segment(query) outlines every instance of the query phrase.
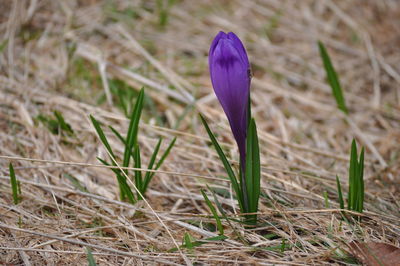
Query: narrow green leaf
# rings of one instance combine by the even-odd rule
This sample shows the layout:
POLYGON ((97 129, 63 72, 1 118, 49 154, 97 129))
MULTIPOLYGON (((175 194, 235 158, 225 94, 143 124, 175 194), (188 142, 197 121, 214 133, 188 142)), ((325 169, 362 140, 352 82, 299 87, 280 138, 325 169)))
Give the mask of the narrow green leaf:
POLYGON ((126 180, 126 177, 120 172, 119 172, 115 175, 117 176, 117 180, 119 184, 120 188, 123 192, 123 195, 125 195, 129 202, 133 204, 136 203, 136 200, 134 195, 131 189, 126 180))
MULTIPOLYGON (((149 163, 147 169, 152 170, 154 164, 158 153, 162 142, 162 138, 160 138, 154 149, 153 153, 149 161, 149 163)), ((145 175, 143 183, 143 193, 145 193, 148 185, 150 182, 152 177, 151 173, 153 172, 146 172, 145 175)))
MULTIPOLYGON (((110 164, 106 161, 100 158, 101 157, 96 157, 100 162, 107 166, 111 166, 111 164, 110 164)), ((116 173, 120 171, 118 168, 109 168, 115 173, 116 173)), ((115 166, 114 162, 113 164, 112 162, 112 166, 115 166)))
POLYGON ((141 114, 143 107, 144 92, 144 88, 142 88, 137 98, 136 103, 131 115, 130 122, 127 134, 124 154, 123 161, 123 165, 124 167, 128 167, 129 165, 132 149, 137 142, 137 136, 139 127, 139 123, 141 114))
MULTIPOLYGON (((217 235, 219 236, 211 237, 204 239, 192 242, 192 246, 195 247, 200 246, 206 244, 210 242, 217 241, 222 241, 228 239, 228 237, 224 235, 217 235)), ((174 252, 178 250, 177 248, 173 248, 168 251, 170 252, 174 252)), ((184 248, 187 246, 180 246, 180 248, 184 248)))
POLYGON ((222 216, 226 221, 232 229, 238 238, 244 243, 248 242, 244 238, 240 232, 238 232, 232 224, 230 220, 232 220, 236 222, 240 222, 240 220, 236 219, 228 218, 224 209, 218 199, 213 189, 211 189, 207 184, 207 187, 211 192, 213 195, 214 200, 217 207, 222 216))
POLYGON ((336 180, 338 193, 340 208, 343 209, 344 209, 344 203, 342 191, 340 181, 338 176, 336 174, 336 180))
POLYGON ((218 154, 221 161, 222 162, 230 180, 233 188, 236 194, 240 208, 242 212, 244 211, 243 204, 243 196, 235 175, 228 160, 227 159, 216 139, 209 127, 206 121, 200 113, 200 118, 202 122, 205 127, 210 139, 214 146, 218 154))
POLYGON ((358 154, 356 151, 356 156, 355 160, 356 162, 354 167, 355 169, 355 173, 353 179, 354 180, 353 191, 354 196, 353 199, 353 209, 351 210, 357 211, 359 210, 360 198, 360 186, 359 171, 358 158, 358 154))
POLYGON ((356 175, 358 162, 357 157, 357 149, 356 144, 354 138, 351 145, 350 159, 349 174, 349 186, 348 205, 348 209, 350 210, 354 210, 356 197, 356 175))
MULTIPOLYGON (((121 174, 119 169, 112 169, 112 171, 116 174, 118 183, 119 185, 120 192, 120 196, 121 200, 125 200, 127 198, 132 203, 136 202, 135 201, 134 197, 130 188, 126 182, 126 177, 121 174)), ((111 156, 115 161, 116 158, 106 137, 98 121, 91 115, 90 114, 90 118, 94 126, 99 137, 103 144, 106 148, 111 156)), ((96 158, 101 162, 106 165, 109 165, 106 161, 100 158, 96 158)), ((113 161, 112 165, 116 166, 114 162, 113 161)))
POLYGON ((199 240, 198 242, 202 242, 207 243, 208 240, 208 242, 211 241, 221 241, 227 239, 228 237, 224 235, 218 235, 220 236, 210 237, 203 240, 199 240))
POLYGON ((335 98, 338 108, 346 114, 348 114, 348 110, 346 106, 345 101, 340 83, 336 72, 331 62, 331 60, 327 52, 325 47, 322 42, 318 42, 320 53, 320 55, 322 59, 327 76, 328 82, 332 90, 332 92, 335 98))
POLYGON ((328 195, 327 191, 324 191, 323 194, 325 204, 325 208, 330 208, 329 199, 328 200, 328 195))
POLYGON ((357 146, 355 140, 353 139, 351 147, 350 157, 349 176, 349 185, 348 208, 349 210, 356 211, 361 213, 363 212, 364 198, 364 182, 363 178, 364 168, 364 148, 361 148, 360 157, 358 161, 357 146))
MULTIPOLYGON (((135 203, 136 201, 134 197, 134 195, 129 185, 127 184, 126 179, 126 178, 118 168, 109 168, 116 174, 118 185, 119 183, 120 195, 121 200, 123 200, 128 199, 130 203, 135 203)), ((98 157, 96 158, 105 165, 108 166, 110 166, 111 165, 104 160, 98 157)), ((113 162, 113 166, 117 166, 114 164, 113 162)))
MULTIPOLYGON (((245 176, 247 192, 249 203, 249 208, 248 212, 258 212, 258 204, 260 193, 260 175, 261 177, 260 168, 260 158, 259 145, 255 120, 251 119, 248 130, 246 142, 246 166, 245 170, 246 172, 245 176)), ((257 215, 249 215, 251 225, 252 224, 256 223, 257 215)))
POLYGON ((358 165, 359 170, 358 171, 359 175, 360 191, 360 202, 358 211, 361 213, 363 212, 364 198, 365 194, 364 189, 364 181, 363 177, 364 171, 364 147, 362 147, 360 155, 360 157, 358 165))
MULTIPOLYGON (((154 169, 156 170, 160 168, 162 164, 169 154, 174 145, 176 141, 176 136, 171 142, 163 154, 160 159, 157 163, 154 169)), ((151 173, 152 177, 155 173, 153 173, 155 172, 151 173)))
POLYGON ((17 180, 17 185, 19 198, 19 202, 21 199, 21 194, 22 194, 20 182, 21 181, 17 180))
MULTIPOLYGON (((175 137, 168 146, 166 150, 164 152, 160 159, 157 163, 153 170, 158 170, 161 166, 169 154, 174 145, 176 141, 176 137, 175 137)), ((148 186, 148 185, 153 177, 154 177, 155 173, 156 172, 149 172, 149 178, 146 178, 146 181, 144 187, 144 191, 146 191, 148 186)))
POLYGON ((110 129, 123 144, 126 145, 126 142, 122 135, 115 129, 111 126, 109 126, 110 129))
POLYGON ((55 110, 54 112, 54 116, 55 116, 61 129, 70 134, 74 134, 74 132, 71 126, 65 120, 61 112, 55 110))
POLYGON ((96 266, 96 263, 90 248, 88 247, 86 248, 87 254, 88 266, 96 266))
POLYGON ((222 215, 223 217, 229 224, 233 229, 234 230, 235 230, 231 223, 230 224, 230 219, 228 219, 228 218, 225 211, 222 206, 218 199, 216 194, 213 189, 211 189, 207 184, 207 187, 211 192, 213 195, 214 200, 217 207, 219 211, 222 215))
POLYGON ((12 190, 13 200, 14 204, 18 204, 19 202, 19 195, 18 191, 19 191, 18 187, 18 183, 16 177, 14 169, 12 164, 11 163, 9 164, 10 180, 12 190))
POLYGON ((224 235, 224 231, 223 226, 215 208, 212 204, 207 195, 204 191, 205 190, 201 189, 201 192, 205 200, 205 201, 213 215, 217 225, 218 230, 220 235, 224 235))
MULTIPOLYGON (((142 172, 138 170, 136 171, 135 172, 135 183, 136 187, 140 192, 143 196, 143 191, 142 172)), ((134 167, 137 168, 141 168, 141 164, 140 149, 138 145, 136 144, 135 146, 133 155, 134 159, 134 167)), ((139 200, 143 198, 138 193, 137 197, 139 200)))
POLYGON ((193 249, 193 244, 191 238, 192 238, 190 234, 186 232, 184 236, 184 246, 190 250, 193 249))
POLYGON ((75 188, 83 192, 88 192, 88 191, 85 186, 82 185, 78 179, 70 174, 66 173, 64 173, 63 176, 67 178, 72 184, 75 188))
POLYGON ((101 128, 100 123, 91 115, 90 114, 90 118, 92 122, 98 135, 103 144, 106 148, 109 153, 114 159, 116 158, 114 154, 102 129, 101 128))
POLYGON ((282 254, 285 250, 286 246, 286 239, 282 239, 281 248, 280 246, 280 251, 282 254))

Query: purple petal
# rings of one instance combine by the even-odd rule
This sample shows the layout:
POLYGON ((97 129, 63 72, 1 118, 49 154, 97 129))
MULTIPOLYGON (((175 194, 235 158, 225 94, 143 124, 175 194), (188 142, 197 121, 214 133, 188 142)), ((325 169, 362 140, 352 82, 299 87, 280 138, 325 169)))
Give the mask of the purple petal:
POLYGON ((214 51, 219 42, 220 39, 225 39, 227 38, 227 34, 224 32, 220 31, 216 36, 212 42, 211 47, 210 45, 209 56, 209 62, 210 71, 211 73, 211 69, 213 60, 214 51))
POLYGON ((237 35, 232 32, 229 32, 228 34, 228 38, 233 41, 235 47, 238 51, 244 63, 247 64, 248 68, 250 68, 250 66, 247 54, 245 49, 241 41, 237 36, 237 35))
POLYGON ((241 159, 245 158, 245 144, 247 132, 247 112, 249 92, 250 78, 248 74, 249 66, 247 55, 241 42, 233 33, 226 34, 221 31, 216 37, 211 45, 209 59, 209 65, 211 78, 215 93, 223 108, 228 118, 232 132, 238 145, 241 156, 241 159))

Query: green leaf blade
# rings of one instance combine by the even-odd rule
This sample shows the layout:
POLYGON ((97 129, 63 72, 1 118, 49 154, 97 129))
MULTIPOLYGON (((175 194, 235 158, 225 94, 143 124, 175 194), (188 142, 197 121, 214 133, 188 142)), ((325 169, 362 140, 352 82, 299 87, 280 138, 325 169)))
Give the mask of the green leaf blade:
MULTIPOLYGON (((154 164, 162 142, 162 138, 160 138, 155 147, 152 155, 149 161, 149 163, 147 169, 152 170, 154 164)), ((154 172, 150 172, 148 170, 145 174, 145 175, 143 183, 143 193, 146 191, 147 187, 151 180, 154 174, 154 172)))
POLYGON ((200 118, 205 128, 214 147, 215 148, 220 159, 223 164, 226 171, 231 182, 233 188, 236 194, 240 208, 242 212, 244 211, 243 198, 239 184, 231 166, 214 135, 210 129, 206 121, 202 115, 200 113, 200 118))
MULTIPOLYGON (((160 159, 157 163, 154 169, 155 170, 159 169, 169 154, 171 150, 175 144, 175 143, 177 139, 176 137, 175 137, 168 146, 164 153, 163 154, 160 159)), ((152 175, 156 174, 153 171, 152 175)))
POLYGON ((126 145, 126 141, 123 137, 116 129, 111 126, 109 126, 110 129, 123 144, 126 145))
POLYGON ((20 199, 19 196, 19 192, 18 194, 19 188, 18 181, 17 181, 14 169, 12 163, 10 163, 9 166, 10 180, 12 191, 13 201, 16 206, 18 204, 20 199))
POLYGON ((139 123, 143 107, 144 92, 144 88, 142 88, 137 98, 135 106, 133 110, 130 118, 130 122, 126 138, 126 142, 123 160, 123 166, 125 167, 129 167, 129 164, 132 151, 133 148, 137 142, 137 138, 139 126, 139 123))
POLYGON ((87 253, 88 266, 96 266, 96 263, 90 248, 87 247, 86 249, 87 253))
POLYGON ((336 174, 336 180, 338 193, 340 208, 342 209, 346 208, 344 206, 344 203, 342 191, 340 181, 338 176, 336 174))
POLYGON ((360 204, 359 202, 359 207, 358 211, 361 213, 363 212, 364 200, 365 193, 364 189, 364 181, 363 177, 364 173, 364 146, 361 150, 360 157, 358 165, 358 176, 360 187, 360 194, 359 198, 360 204))
POLYGON ((190 234, 186 232, 184 236, 184 246, 190 250, 192 250, 194 246, 193 245, 192 238, 190 234))
POLYGON ((349 174, 349 186, 348 205, 348 209, 350 210, 354 210, 355 206, 356 190, 357 189, 356 184, 356 175, 358 162, 357 161, 357 148, 354 138, 351 145, 350 159, 349 174))
POLYGON ((220 235, 224 235, 224 229, 220 219, 215 208, 212 204, 207 195, 203 189, 201 189, 201 192, 205 201, 213 215, 217 225, 218 230, 220 235))
MULTIPOLYGON (((250 121, 247 135, 246 144, 246 169, 245 167, 246 177, 245 175, 247 192, 249 203, 249 212, 258 212, 258 204, 260 193, 260 179, 261 175, 260 164, 260 157, 258 137, 257 132, 255 120, 252 118, 250 121)), ((257 219, 257 215, 251 215, 249 221, 251 224, 255 224, 257 219)))
POLYGON ((101 127, 99 122, 91 115, 90 114, 90 118, 95 129, 99 137, 103 144, 104 145, 111 156, 111 157, 115 159, 116 158, 106 137, 101 127))
MULTIPOLYGON (((143 197, 143 189, 142 172, 139 170, 135 170, 135 183, 136 187, 140 192, 142 195, 143 197)), ((134 159, 134 167, 137 168, 141 168, 141 164, 140 149, 138 145, 136 144, 135 146, 133 155, 134 159)), ((137 199, 142 199, 138 192, 137 199)))
POLYGON ((334 68, 328 53, 327 52, 325 47, 322 42, 319 41, 318 43, 320 54, 321 57, 323 62, 329 84, 332 90, 332 92, 335 98, 338 108, 346 114, 348 114, 348 110, 346 106, 345 101, 343 94, 341 85, 340 84, 338 76, 334 68))

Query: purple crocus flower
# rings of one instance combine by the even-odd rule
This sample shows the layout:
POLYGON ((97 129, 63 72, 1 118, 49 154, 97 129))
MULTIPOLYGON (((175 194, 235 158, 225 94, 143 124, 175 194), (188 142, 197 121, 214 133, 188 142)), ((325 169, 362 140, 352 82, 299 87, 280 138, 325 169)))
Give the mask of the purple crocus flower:
POLYGON ((227 34, 221 31, 215 37, 211 45, 209 53, 209 67, 212 84, 216 95, 229 121, 232 132, 239 149, 241 165, 244 170, 245 163, 246 145, 246 141, 248 122, 248 105, 250 89, 250 66, 246 51, 241 41, 234 33, 230 32, 227 34))

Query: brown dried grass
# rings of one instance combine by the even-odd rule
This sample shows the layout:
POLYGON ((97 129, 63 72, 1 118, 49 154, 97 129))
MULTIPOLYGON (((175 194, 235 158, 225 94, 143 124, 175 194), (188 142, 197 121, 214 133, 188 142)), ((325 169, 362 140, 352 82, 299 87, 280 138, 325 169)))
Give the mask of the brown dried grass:
MULTIPOLYGON (((170 8, 168 24, 163 28, 158 25, 159 12, 155 1, 95 1, 8 0, 0 2, 0 43, 8 39, 8 44, 0 55, 0 264, 26 265, 87 264, 84 246, 91 247, 98 265, 189 264, 283 264, 298 265, 345 264, 348 257, 346 244, 354 239, 389 243, 399 246, 400 232, 400 165, 399 161, 400 141, 400 3, 394 0, 288 1, 261 0, 253 1, 179 1, 170 8), (261 199, 260 222, 264 225, 256 230, 246 229, 236 223, 231 226, 223 221, 229 241, 211 242, 191 250, 168 252, 175 242, 180 243, 186 231, 198 239, 216 235, 206 229, 206 222, 213 222, 199 190, 209 184, 216 188, 229 189, 229 183, 223 180, 224 171, 197 117, 198 112, 205 114, 232 158, 236 159, 237 152, 225 117, 213 94, 208 75, 206 56, 211 39, 220 29, 237 33, 243 40, 248 50, 254 73, 252 85, 253 111, 259 130, 263 168, 262 188, 266 196, 261 199), (141 126, 140 142, 146 161, 159 135, 169 139, 178 136, 177 145, 151 184, 147 198, 149 205, 141 203, 134 206, 118 201, 118 187, 112 171, 100 165, 95 156, 108 157, 87 118, 90 114, 124 132, 127 128, 127 121, 102 81, 107 78, 119 79, 136 89, 145 86, 147 95, 153 100, 153 112, 147 107, 141 126), (338 174, 347 192, 348 151, 353 137, 366 147, 366 209, 361 223, 351 226, 341 220, 337 199, 335 178, 338 174), (327 84, 316 44, 318 39, 325 43, 340 75, 351 116, 345 117, 338 111, 327 84), (53 110, 61 111, 77 136, 54 135, 35 118, 40 114, 51 114, 53 110), (22 203, 13 205, 7 165, 13 163, 22 187, 22 203), (89 192, 78 191, 64 174, 74 175, 89 192), (282 239, 292 246, 284 251, 270 248, 282 245, 282 239), (326 190, 330 206, 326 209, 323 194, 326 190), (106 95, 106 102, 98 104, 100 95, 106 95), (276 234, 276 239, 266 239, 265 234, 276 234), (76 52, 69 54, 74 45, 76 52)), ((219 196, 229 216, 237 216, 237 206, 233 200, 219 196)), ((123 147, 113 138, 112 147, 121 153, 123 147)))

